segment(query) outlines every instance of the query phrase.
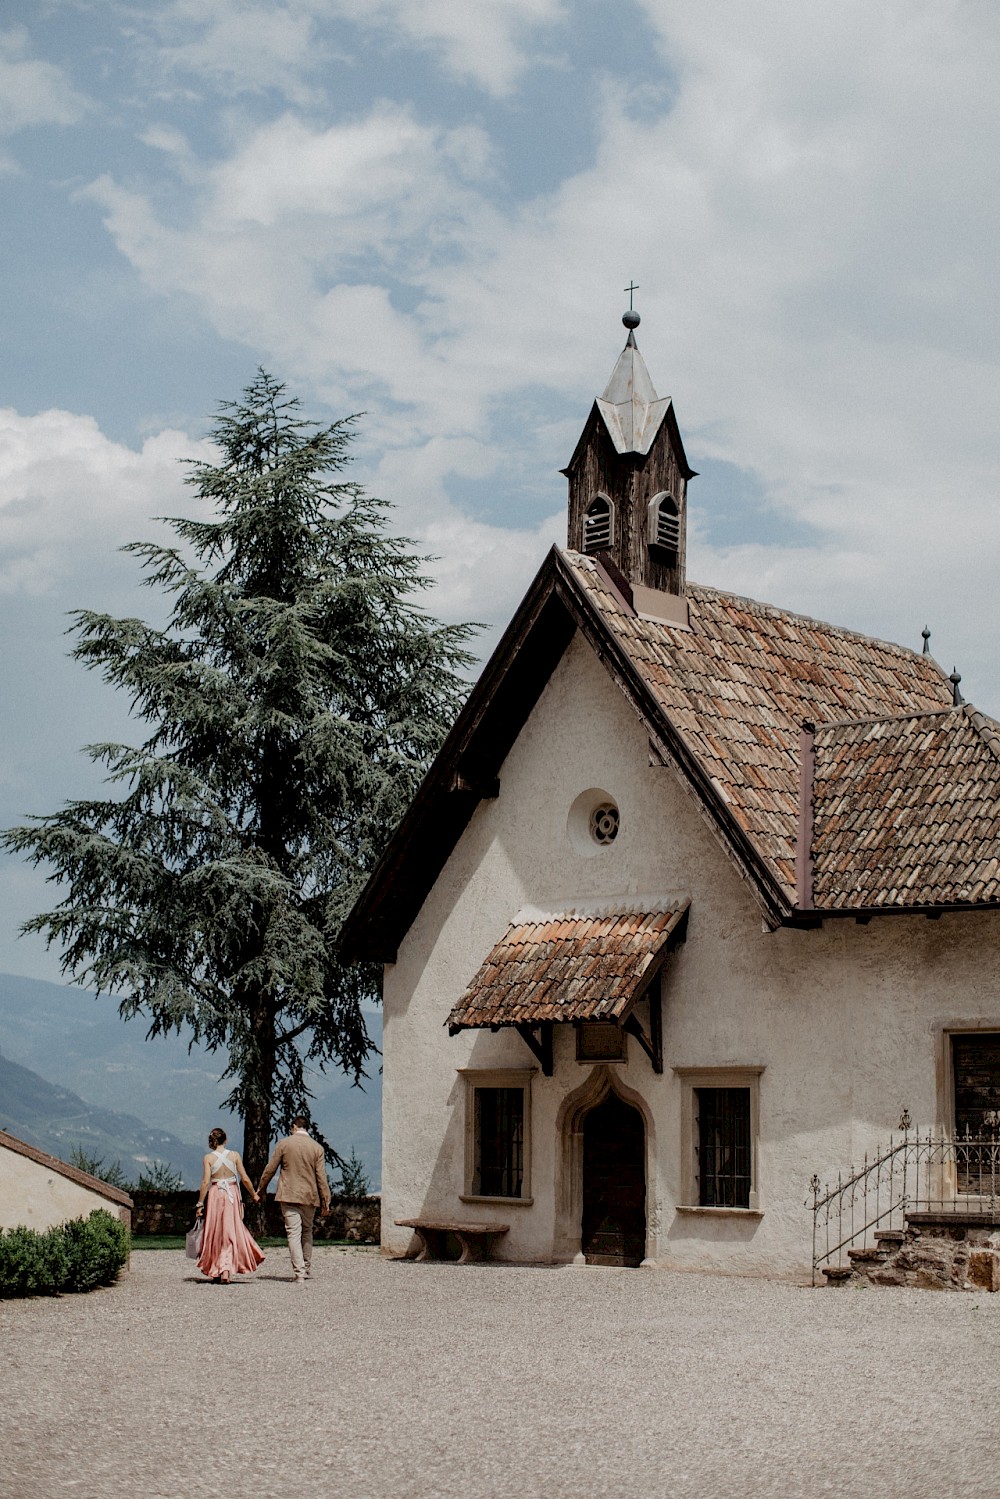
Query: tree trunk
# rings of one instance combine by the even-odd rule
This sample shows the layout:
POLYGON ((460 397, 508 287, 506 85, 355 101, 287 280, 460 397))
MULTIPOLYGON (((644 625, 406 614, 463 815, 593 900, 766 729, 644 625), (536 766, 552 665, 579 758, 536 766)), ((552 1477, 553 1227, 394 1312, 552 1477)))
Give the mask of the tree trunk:
MULTIPOLYGON (((251 1002, 251 1029, 257 1055, 257 1062, 252 1087, 247 1089, 244 1110, 244 1146, 243 1155, 245 1170, 256 1188, 270 1155, 272 1098, 275 1063, 275 1023, 272 1008, 265 995, 257 995, 251 1002)), ((259 1205, 248 1205, 247 1217, 256 1238, 265 1233, 265 1215, 263 1202, 259 1205)))

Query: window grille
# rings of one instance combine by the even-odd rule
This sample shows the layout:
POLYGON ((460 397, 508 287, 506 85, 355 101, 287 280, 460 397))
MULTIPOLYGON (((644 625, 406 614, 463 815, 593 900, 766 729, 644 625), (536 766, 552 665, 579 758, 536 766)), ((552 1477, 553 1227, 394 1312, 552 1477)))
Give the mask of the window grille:
POLYGON ((667 551, 678 552, 680 547, 680 519, 677 504, 671 495, 665 492, 661 492, 653 497, 649 504, 649 543, 667 551))
POLYGON ((607 549, 611 546, 612 540, 614 509, 611 501, 606 495, 598 494, 593 500, 587 510, 584 521, 584 551, 589 552, 607 549))
MULTIPOLYGON (((1000 1032, 970 1033, 952 1034, 956 1136, 959 1140, 1000 1141, 1000 1032)), ((991 1147, 977 1142, 958 1152, 957 1184, 959 1192, 976 1193, 982 1172, 984 1154, 989 1157, 991 1147)))
POLYGON ((749 1088, 699 1088, 695 1090, 697 1108, 696 1125, 699 1202, 701 1206, 746 1208, 750 1207, 751 1179, 751 1117, 749 1088))
POLYGON ((475 1158, 472 1195, 483 1196, 521 1198, 524 1170, 524 1089, 511 1087, 475 1088, 475 1158))
POLYGON ((611 844, 616 838, 618 834, 620 821, 618 808, 612 803, 603 803, 595 808, 591 814, 590 825, 591 835, 595 841, 603 846, 611 844))

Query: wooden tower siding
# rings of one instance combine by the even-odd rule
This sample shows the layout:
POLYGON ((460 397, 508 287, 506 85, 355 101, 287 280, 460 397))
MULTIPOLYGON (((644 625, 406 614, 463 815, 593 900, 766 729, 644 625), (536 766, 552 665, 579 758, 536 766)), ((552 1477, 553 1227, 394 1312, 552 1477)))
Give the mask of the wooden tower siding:
POLYGON ((647 455, 617 452, 599 410, 595 404, 570 466, 564 471, 569 481, 568 545, 571 550, 584 551, 584 520, 588 506, 599 492, 608 495, 616 509, 611 554, 624 576, 631 582, 672 594, 684 593, 686 541, 686 486, 685 467, 674 443, 672 412, 663 420, 647 455), (648 546, 648 502, 660 491, 671 493, 679 508, 680 549, 671 557, 648 546))

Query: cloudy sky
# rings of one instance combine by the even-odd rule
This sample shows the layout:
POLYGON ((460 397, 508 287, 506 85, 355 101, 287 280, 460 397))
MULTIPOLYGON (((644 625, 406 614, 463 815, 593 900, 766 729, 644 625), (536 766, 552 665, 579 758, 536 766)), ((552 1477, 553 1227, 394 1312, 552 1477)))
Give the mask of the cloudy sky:
MULTIPOLYGON (((157 530, 149 518, 190 508, 176 460, 203 450, 208 416, 264 366, 286 381, 318 419, 365 410, 357 476, 398 506, 398 526, 439 557, 432 607, 443 618, 506 619, 551 541, 563 539, 564 463, 620 349, 625 283, 638 282, 639 342, 659 393, 673 395, 692 464, 690 575, 918 647, 925 621, 946 671, 957 662, 968 698, 1000 713, 996 579, 1000 571, 997 247, 1000 243, 1000 11, 992 0, 847 0, 825 7, 791 0, 332 0, 6 0, 0 22, 0 159, 4 356, 0 364, 0 603, 4 661, 0 811, 3 825, 95 789, 80 744, 129 731, 121 706, 65 656, 67 609, 150 610, 117 546, 157 530)), ((0 969, 55 979, 56 957, 14 930, 47 896, 38 876, 11 862, 0 871, 0 969)))

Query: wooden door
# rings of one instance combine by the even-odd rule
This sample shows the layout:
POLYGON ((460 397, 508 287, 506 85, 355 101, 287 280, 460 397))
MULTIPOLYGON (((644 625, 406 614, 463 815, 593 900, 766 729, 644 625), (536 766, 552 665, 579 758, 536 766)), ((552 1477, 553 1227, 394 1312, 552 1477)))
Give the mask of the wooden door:
POLYGON ((645 1254, 646 1228, 645 1131, 641 1113, 612 1093, 604 1102, 590 1111, 584 1119, 582 1249, 588 1264, 611 1266, 639 1266, 645 1254))

